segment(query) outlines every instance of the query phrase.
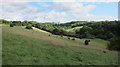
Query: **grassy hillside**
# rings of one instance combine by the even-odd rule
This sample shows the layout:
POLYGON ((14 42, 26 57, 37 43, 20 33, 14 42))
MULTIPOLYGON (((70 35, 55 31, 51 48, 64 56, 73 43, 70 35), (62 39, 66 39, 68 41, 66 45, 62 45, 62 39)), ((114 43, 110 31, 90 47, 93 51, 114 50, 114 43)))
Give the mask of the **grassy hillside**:
POLYGON ((84 26, 77 26, 79 27, 75 27, 70 29, 65 30, 68 32, 74 32, 79 29, 83 27, 84 26))
POLYGON ((0 23, 0 67, 2 64, 2 25, 0 23))
POLYGON ((3 42, 3 56, 3 65, 114 65, 118 64, 118 56, 117 52, 111 51, 109 51, 105 49, 106 47, 107 41, 106 41, 99 39, 91 39, 91 41, 90 45, 86 46, 83 43, 85 39, 76 39, 75 41, 67 39, 67 37, 62 37, 54 35, 49 36, 50 33, 47 33, 36 30, 28 30, 24 28, 26 27, 21 27, 15 26, 17 27, 11 27, 4 25, 3 28, 3 36, 2 34, 3 42))

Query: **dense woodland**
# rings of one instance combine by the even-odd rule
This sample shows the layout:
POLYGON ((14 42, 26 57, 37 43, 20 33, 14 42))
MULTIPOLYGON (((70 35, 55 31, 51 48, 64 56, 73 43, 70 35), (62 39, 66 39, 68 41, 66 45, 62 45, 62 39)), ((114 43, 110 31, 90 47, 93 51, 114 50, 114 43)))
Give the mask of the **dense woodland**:
POLYGON ((93 21, 87 22, 89 21, 74 21, 66 23, 39 23, 35 21, 14 21, 0 20, 2 22, 5 24, 9 24, 11 26, 9 27, 20 26, 26 26, 27 29, 32 29, 32 27, 35 27, 45 31, 47 31, 53 34, 58 35, 71 37, 80 38, 80 39, 85 38, 98 38, 110 41, 110 43, 108 43, 108 49, 113 50, 120 50, 120 21, 101 21, 97 22, 93 21), (77 27, 81 27, 80 26, 82 27, 77 29, 73 32, 74 31, 69 31, 69 32, 65 30, 72 29, 73 29, 77 27))

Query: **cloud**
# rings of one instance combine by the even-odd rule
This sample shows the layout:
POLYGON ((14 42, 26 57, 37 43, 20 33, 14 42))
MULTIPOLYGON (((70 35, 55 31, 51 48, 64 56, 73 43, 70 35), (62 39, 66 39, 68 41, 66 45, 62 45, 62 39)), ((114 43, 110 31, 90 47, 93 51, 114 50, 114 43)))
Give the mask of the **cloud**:
MULTIPOLYGON (((47 10, 43 8, 41 8, 34 6, 33 6, 29 4, 33 1, 34 2, 38 0, 30 0, 28 1, 29 0, 20 1, 16 0, 12 1, 8 0, 10 1, 3 0, 1 4, 0 2, 0 6, 3 6, 0 9, 0 13, 3 13, 1 14, 0 14, 0 18, 10 20, 22 20, 20 21, 28 20, 32 20, 40 22, 64 22, 74 20, 113 20, 117 18, 118 17, 106 16, 97 16, 90 13, 90 12, 96 8, 98 8, 94 5, 89 5, 91 4, 85 5, 84 4, 84 3, 76 1, 77 0, 63 0, 65 1, 58 0, 54 0, 51 2, 49 2, 54 4, 47 4, 47 2, 37 2, 35 3, 43 6, 48 9, 47 10)), ((80 0, 85 2, 87 1, 85 0, 80 0)), ((98 0, 92 0, 95 2, 98 0)), ((108 2, 108 0, 105 1, 108 2)), ((113 0, 109 1, 112 2, 112 1, 113 0)), ((91 0, 86 0, 89 1, 91 0)), ((42 0, 39 0, 40 1, 42 0)))
POLYGON ((35 21, 48 22, 65 22, 64 19, 67 15, 65 15, 67 14, 63 12, 59 12, 51 11, 47 13, 40 13, 36 16, 38 16, 35 20, 35 21))
POLYGON ((107 3, 112 2, 119 2, 119 0, 79 0, 77 1, 84 2, 109 2, 107 3))
POLYGON ((53 0, 53 2, 76 2, 76 0, 53 0))
POLYGON ((76 14, 84 14, 88 13, 95 8, 95 5, 90 5, 84 6, 84 4, 83 3, 75 2, 66 2, 68 3, 62 2, 55 2, 54 5, 51 5, 47 8, 50 8, 52 10, 62 11, 66 11, 76 14), (59 8, 58 9, 58 7, 59 7, 59 8))
POLYGON ((119 0, 53 0, 53 2, 119 2, 119 0))
POLYGON ((29 3, 23 2, 11 2, 7 1, 9 2, 3 2, 2 7, 1 9, 0 7, 0 11, 2 14, 1 13, 0 18, 10 20, 25 20, 25 18, 28 20, 27 18, 30 17, 29 15, 31 14, 31 18, 33 15, 32 14, 37 12, 37 8, 30 6, 26 5, 29 3))
POLYGON ((75 0, 71 0, 71 2, 56 2, 55 0, 54 5, 51 5, 47 8, 51 8, 51 10, 53 10, 65 12, 70 13, 68 14, 68 18, 71 17, 73 18, 71 19, 84 20, 95 20, 93 21, 102 20, 117 20, 117 17, 109 16, 97 16, 90 13, 90 12, 96 8, 98 8, 94 5, 84 5, 84 3, 80 2, 76 2, 75 0))
POLYGON ((83 16, 77 15, 75 16, 79 18, 78 19, 90 21, 103 21, 107 20, 112 21, 113 20, 117 20, 117 17, 109 16, 98 16, 91 14, 87 14, 83 16))
POLYGON ((21 0, 23 1, 19 0, 1 0, 1 2, 119 2, 119 0, 21 0))
POLYGON ((62 12, 57 12, 53 11, 53 10, 46 13, 45 12, 44 10, 40 11, 42 10, 40 9, 37 7, 36 7, 29 5, 29 1, 28 3, 24 2, 18 3, 20 2, 11 2, 7 3, 4 3, 2 9, 1 7, 0 12, 2 12, 2 15, 0 15, 0 18, 4 19, 17 21, 18 20, 24 21, 25 20, 31 20, 41 22, 63 22, 64 20, 63 21, 64 17, 65 19, 66 13, 62 12))

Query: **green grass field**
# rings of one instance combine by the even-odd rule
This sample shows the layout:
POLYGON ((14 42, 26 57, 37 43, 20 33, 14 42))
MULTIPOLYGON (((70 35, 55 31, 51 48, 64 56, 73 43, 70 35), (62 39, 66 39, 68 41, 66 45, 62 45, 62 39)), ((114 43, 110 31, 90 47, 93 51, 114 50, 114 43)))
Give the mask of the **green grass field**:
POLYGON ((98 39, 91 39, 91 41, 90 45, 86 46, 85 47, 84 43, 83 43, 85 39, 76 39, 75 41, 67 39, 67 37, 66 36, 62 37, 56 35, 48 36, 49 33, 45 33, 37 30, 28 30, 24 28, 26 27, 17 27, 19 26, 14 27, 10 27, 6 25, 3 25, 2 32, 2 61, 3 65, 117 65, 118 63, 118 53, 115 51, 110 51, 106 49, 106 45, 108 42, 104 40, 98 39))
POLYGON ((0 67, 2 64, 2 25, 0 23, 0 67))
POLYGON ((74 32, 79 29, 83 27, 84 26, 78 26, 80 27, 76 27, 69 29, 65 30, 68 32, 74 32))

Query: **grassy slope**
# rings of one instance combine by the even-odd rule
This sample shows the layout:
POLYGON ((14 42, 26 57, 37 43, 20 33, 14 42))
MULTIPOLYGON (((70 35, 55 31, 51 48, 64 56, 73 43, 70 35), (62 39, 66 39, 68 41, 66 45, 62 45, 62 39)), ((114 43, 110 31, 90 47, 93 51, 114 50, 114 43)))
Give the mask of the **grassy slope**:
POLYGON ((0 67, 2 64, 2 25, 0 23, 0 67))
MULTIPOLYGON (((75 41, 69 40, 64 37, 64 38, 56 36, 51 36, 50 38, 47 33, 39 32, 35 30, 27 30, 23 28, 25 27, 15 27, 11 28, 7 26, 4 26, 3 29, 3 64, 6 65, 91 65, 111 65, 116 64, 119 62, 117 61, 118 57, 117 52, 113 52, 107 51, 107 53, 104 53, 100 50, 94 49, 88 47, 93 47, 92 45, 87 47, 86 48, 83 44, 82 46, 82 42, 84 39, 82 40, 76 39, 75 41), (79 46, 80 44, 81 46, 79 46)), ((103 43, 99 42, 103 40, 96 39, 95 42, 94 42, 97 47, 95 48, 100 47, 97 44, 97 42, 101 43, 99 45, 103 43)), ((105 46, 101 46, 103 47, 105 46)), ((105 48, 101 48, 103 49, 105 48)))
POLYGON ((65 30, 68 32, 74 32, 79 29, 83 27, 84 26, 77 26, 79 27, 75 27, 70 29, 65 30))

